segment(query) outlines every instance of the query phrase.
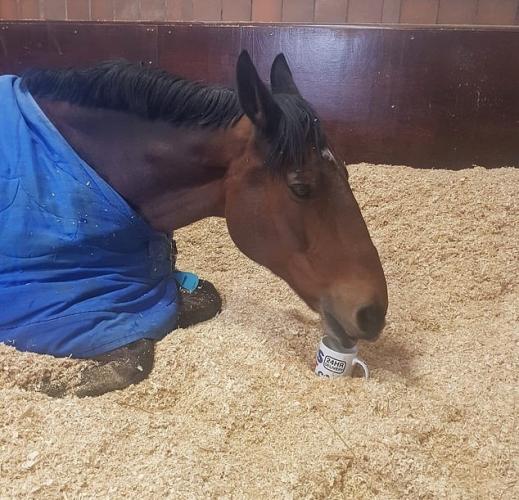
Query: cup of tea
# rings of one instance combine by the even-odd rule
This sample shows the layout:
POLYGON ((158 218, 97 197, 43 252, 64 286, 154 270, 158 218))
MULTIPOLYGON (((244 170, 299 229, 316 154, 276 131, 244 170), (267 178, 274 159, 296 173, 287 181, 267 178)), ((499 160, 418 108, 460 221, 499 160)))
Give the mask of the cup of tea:
POLYGON ((346 348, 342 346, 331 337, 325 336, 321 340, 317 354, 315 372, 318 376, 330 378, 334 378, 344 376, 351 376, 355 367, 359 366, 362 368, 365 380, 369 377, 369 370, 366 363, 358 357, 358 350, 357 346, 346 348))

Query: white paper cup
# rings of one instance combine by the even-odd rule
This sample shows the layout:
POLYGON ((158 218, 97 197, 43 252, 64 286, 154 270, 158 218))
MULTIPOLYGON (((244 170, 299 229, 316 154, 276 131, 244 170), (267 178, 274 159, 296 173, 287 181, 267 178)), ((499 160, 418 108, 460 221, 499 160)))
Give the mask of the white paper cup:
POLYGON ((358 348, 355 346, 348 349, 335 350, 330 347, 331 339, 325 336, 321 340, 317 354, 315 372, 318 376, 330 378, 334 378, 344 376, 351 376, 355 366, 358 365, 363 369, 365 379, 369 378, 369 370, 365 362, 358 358, 358 348))

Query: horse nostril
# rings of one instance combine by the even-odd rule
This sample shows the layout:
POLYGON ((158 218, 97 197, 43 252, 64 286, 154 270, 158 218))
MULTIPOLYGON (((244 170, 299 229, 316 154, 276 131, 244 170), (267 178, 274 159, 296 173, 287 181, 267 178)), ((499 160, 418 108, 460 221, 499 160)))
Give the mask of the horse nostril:
POLYGON ((385 312, 377 305, 368 305, 360 308, 357 313, 357 322, 358 326, 363 333, 363 337, 367 339, 375 339, 381 332, 385 324, 385 312))

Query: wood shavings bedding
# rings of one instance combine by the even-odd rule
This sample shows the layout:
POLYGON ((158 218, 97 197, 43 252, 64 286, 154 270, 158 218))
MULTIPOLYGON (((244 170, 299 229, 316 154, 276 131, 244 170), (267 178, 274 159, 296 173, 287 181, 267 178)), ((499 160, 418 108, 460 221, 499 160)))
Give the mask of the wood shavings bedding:
POLYGON ((389 284, 390 304, 387 329, 376 344, 360 344, 360 353, 370 367, 372 378, 367 382, 354 378, 322 380, 311 373, 320 333, 319 321, 280 280, 242 256, 230 241, 223 221, 210 219, 178 232, 179 266, 213 281, 225 299, 224 311, 213 321, 173 333, 158 345, 155 368, 149 379, 137 386, 97 398, 50 398, 36 391, 43 380, 75 380, 86 363, 21 353, 0 346, 0 498, 122 497, 173 498, 517 498, 519 494, 517 407, 519 327, 519 169, 447 171, 361 165, 350 167, 352 185, 382 259, 389 284))

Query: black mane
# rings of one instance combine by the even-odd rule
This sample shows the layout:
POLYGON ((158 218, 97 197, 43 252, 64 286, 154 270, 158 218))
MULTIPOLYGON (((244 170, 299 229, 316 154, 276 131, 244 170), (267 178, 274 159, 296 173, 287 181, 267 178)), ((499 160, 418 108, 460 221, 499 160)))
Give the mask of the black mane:
MULTIPOLYGON (((36 97, 64 101, 84 107, 101 108, 132 113, 148 120, 163 120, 177 126, 217 128, 232 126, 244 115, 236 93, 233 89, 189 81, 159 69, 153 69, 125 61, 107 61, 85 69, 31 69, 22 74, 22 87, 36 97)), ((274 98, 283 112, 277 135, 269 140, 270 150, 267 163, 274 168, 302 165, 312 148, 323 149, 325 139, 316 114, 304 99, 298 96, 275 93, 274 98)))
POLYGON ((214 86, 210 87, 198 82, 192 82, 170 74, 163 70, 149 68, 125 61, 108 61, 86 69, 42 69, 29 70, 22 75, 22 85, 35 97, 64 101, 81 106, 107 109, 132 113, 149 120, 164 120, 175 125, 209 127, 226 127, 232 124, 243 115, 233 89, 214 86))

